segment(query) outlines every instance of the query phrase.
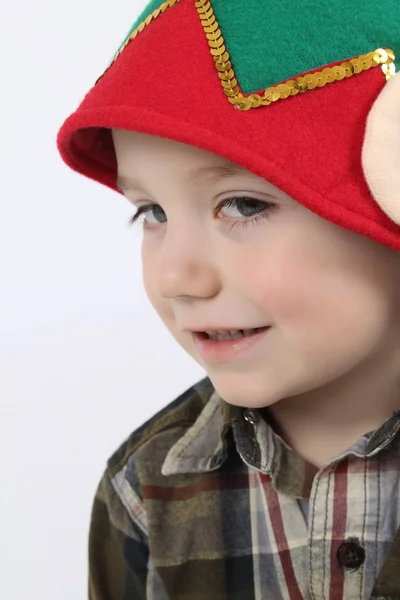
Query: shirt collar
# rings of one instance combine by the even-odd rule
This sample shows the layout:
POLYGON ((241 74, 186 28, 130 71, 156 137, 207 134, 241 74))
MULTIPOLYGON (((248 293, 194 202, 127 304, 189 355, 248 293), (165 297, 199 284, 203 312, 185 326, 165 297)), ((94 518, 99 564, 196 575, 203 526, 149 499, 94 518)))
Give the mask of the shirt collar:
MULTIPOLYGON (((285 493, 300 498, 307 498, 314 478, 318 470, 298 456, 273 430, 260 411, 231 405, 224 401, 215 390, 194 423, 169 451, 162 466, 162 475, 212 472, 221 468, 229 456, 230 445, 233 441, 242 460, 247 466, 271 477, 276 488, 285 493)), ((347 455, 352 454, 362 458, 373 456, 389 446, 398 435, 400 428, 400 410, 394 413, 382 426, 374 432, 365 435, 332 462, 339 460, 347 455)))
POLYGON ((248 466, 252 472, 258 471, 271 477, 275 489, 293 497, 307 498, 317 469, 307 463, 290 448, 274 431, 258 410, 229 405, 214 391, 194 423, 178 441, 170 449, 164 461, 161 471, 163 475, 169 475, 212 472, 220 469, 230 456, 234 454, 233 444, 242 460, 242 467, 247 471, 248 466))
POLYGON ((371 433, 366 435, 367 443, 365 452, 368 457, 374 456, 384 449, 388 447, 395 439, 397 437, 400 430, 400 410, 396 410, 393 414, 383 425, 382 427, 371 433))
POLYGON ((171 447, 164 461, 162 468, 162 475, 169 475, 191 473, 203 473, 215 471, 221 467, 228 458, 231 440, 245 464, 266 474, 270 474, 273 469, 275 459, 285 463, 289 460, 301 460, 274 431, 258 410, 231 405, 224 401, 215 390, 194 423, 176 443, 171 447))
POLYGON ((170 475, 184 473, 199 473, 213 471, 219 468, 227 458, 227 450, 228 434, 231 427, 231 406, 222 400, 215 390, 195 422, 169 451, 162 467, 162 475, 170 475))

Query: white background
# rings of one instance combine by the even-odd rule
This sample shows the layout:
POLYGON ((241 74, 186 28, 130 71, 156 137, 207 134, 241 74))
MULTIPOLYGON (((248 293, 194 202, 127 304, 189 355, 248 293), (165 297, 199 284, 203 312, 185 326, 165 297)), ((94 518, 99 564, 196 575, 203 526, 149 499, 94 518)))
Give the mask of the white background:
POLYGON ((0 462, 0 597, 5 600, 85 600, 87 596, 87 539, 91 507, 95 490, 108 458, 131 431, 206 373, 176 344, 151 307, 141 286, 140 235, 126 225, 133 211, 127 201, 115 193, 67 169, 56 152, 56 134, 64 119, 72 112, 106 66, 128 30, 146 3, 142 0, 24 0, 16 3, 0 0, 0 117, 0 462))

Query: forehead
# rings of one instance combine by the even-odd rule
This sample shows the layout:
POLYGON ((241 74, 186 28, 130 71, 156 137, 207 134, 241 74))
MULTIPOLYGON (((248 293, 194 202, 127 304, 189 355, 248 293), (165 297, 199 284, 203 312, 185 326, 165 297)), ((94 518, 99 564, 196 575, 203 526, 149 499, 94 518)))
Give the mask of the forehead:
MULTIPOLYGON (((215 183, 215 182, 229 179, 234 177, 243 176, 250 173, 233 165, 220 166, 216 165, 214 166, 208 166, 192 169, 185 174, 185 179, 195 184, 215 183)), ((133 178, 119 173, 117 177, 117 187, 122 191, 127 191, 136 187, 140 187, 140 178, 138 177, 133 178)))
POLYGON ((221 180, 244 176, 258 177, 242 167, 233 163, 222 157, 202 149, 176 141, 146 134, 122 130, 112 130, 118 165, 118 172, 117 183, 118 187, 122 192, 135 187, 139 179, 147 174, 154 176, 154 168, 157 167, 159 176, 165 171, 172 170, 183 175, 189 181, 196 184, 211 183, 221 180))
MULTIPOLYGON (((216 154, 195 146, 187 144, 170 139, 138 132, 116 129, 112 129, 112 136, 114 145, 118 158, 133 157, 138 161, 152 157, 156 159, 160 156, 166 156, 172 158, 177 155, 190 159, 214 164, 225 165, 227 166, 235 164, 216 154)), ((238 170, 245 171, 242 167, 235 165, 238 170)))

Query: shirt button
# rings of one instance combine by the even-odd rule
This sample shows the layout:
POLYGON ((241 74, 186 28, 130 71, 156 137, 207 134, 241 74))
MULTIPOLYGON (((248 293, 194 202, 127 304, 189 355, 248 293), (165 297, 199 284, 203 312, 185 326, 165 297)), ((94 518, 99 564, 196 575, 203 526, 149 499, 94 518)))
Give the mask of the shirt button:
POLYGON ((250 409, 244 409, 243 413, 244 419, 253 425, 257 424, 259 422, 259 418, 258 414, 254 411, 250 409))
POLYGON ((365 560, 365 552, 363 548, 355 541, 345 541, 339 548, 337 554, 338 559, 341 565, 348 569, 358 569, 365 560))

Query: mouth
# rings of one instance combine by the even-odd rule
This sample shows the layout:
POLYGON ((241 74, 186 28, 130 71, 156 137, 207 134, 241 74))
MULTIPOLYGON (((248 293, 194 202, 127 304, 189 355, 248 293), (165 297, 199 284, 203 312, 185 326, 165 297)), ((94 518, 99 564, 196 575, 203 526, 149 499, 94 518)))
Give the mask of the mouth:
POLYGON ((233 340, 237 339, 250 337, 259 333, 269 328, 267 325, 263 327, 248 329, 232 329, 228 330, 214 331, 194 332, 194 335, 200 340, 207 340, 220 341, 233 340))
POLYGON ((193 332, 195 348, 199 357, 205 362, 210 363, 228 363, 232 361, 244 360, 252 356, 266 339, 271 326, 267 326, 257 328, 249 329, 214 331, 193 332))

